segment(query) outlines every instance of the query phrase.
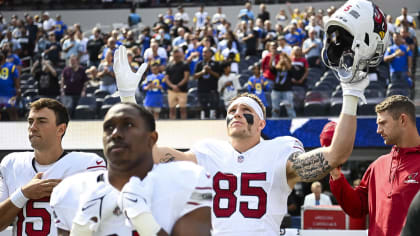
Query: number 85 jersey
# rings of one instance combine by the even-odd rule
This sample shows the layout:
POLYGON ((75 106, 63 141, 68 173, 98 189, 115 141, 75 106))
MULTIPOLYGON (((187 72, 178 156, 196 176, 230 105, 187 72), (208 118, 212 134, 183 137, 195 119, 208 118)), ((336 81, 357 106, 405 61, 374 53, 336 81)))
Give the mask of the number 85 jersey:
POLYGON ((293 137, 286 136, 268 140, 262 140, 257 145, 243 153, 237 152, 230 143, 224 141, 208 140, 202 141, 193 146, 192 151, 196 156, 198 164, 204 167, 212 175, 214 195, 212 213, 213 235, 236 236, 250 235, 254 236, 258 235, 271 236, 280 234, 280 226, 283 218, 287 211, 287 198, 291 191, 287 183, 286 168, 288 157, 294 152, 304 152, 302 143, 293 137))

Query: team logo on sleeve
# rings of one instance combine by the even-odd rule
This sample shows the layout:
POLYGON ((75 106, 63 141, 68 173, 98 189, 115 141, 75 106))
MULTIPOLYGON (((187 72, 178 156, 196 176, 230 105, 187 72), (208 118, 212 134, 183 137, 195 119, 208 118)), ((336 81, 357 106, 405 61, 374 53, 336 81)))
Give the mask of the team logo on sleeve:
POLYGON ((416 173, 413 173, 407 176, 404 182, 404 183, 411 184, 411 183, 418 184, 419 182, 417 180, 418 172, 414 172, 416 173))

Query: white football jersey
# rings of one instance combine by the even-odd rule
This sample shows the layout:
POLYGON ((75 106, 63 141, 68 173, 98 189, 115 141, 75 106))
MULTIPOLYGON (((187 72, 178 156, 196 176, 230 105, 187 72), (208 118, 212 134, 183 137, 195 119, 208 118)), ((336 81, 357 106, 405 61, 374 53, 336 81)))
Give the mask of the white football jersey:
MULTIPOLYGON (((97 170, 102 169, 106 169, 105 161, 99 156, 93 153, 75 152, 71 152, 64 155, 57 161, 46 168, 43 168, 36 163, 33 152, 16 152, 8 155, 0 162, 0 202, 5 200, 17 189, 25 185, 41 170, 36 169, 40 167, 45 171, 41 179, 61 179, 80 172, 97 170)), ((53 223, 52 210, 49 204, 50 197, 34 200, 29 200, 18 215, 13 223, 13 236, 29 235, 52 236, 58 235, 56 229, 53 223)))
MULTIPOLYGON (((212 191, 210 175, 207 174, 203 168, 193 163, 180 161, 156 165, 154 167, 143 180, 144 183, 153 185, 151 208, 152 214, 155 218, 157 222, 166 232, 170 233, 176 221, 184 215, 200 207, 211 207, 212 195, 212 191)), ((100 180, 110 185, 108 181, 108 176, 106 171, 99 171, 95 173, 82 173, 68 178, 60 183, 54 190, 51 197, 51 205, 54 211, 56 217, 55 221, 57 228, 70 231, 73 219, 80 207, 80 201, 87 193, 89 189, 94 189, 100 180)), ((93 235, 112 235, 117 236, 138 235, 134 228, 125 225, 126 218, 122 213, 117 204, 120 191, 112 187, 112 191, 105 196, 102 204, 111 204, 101 209, 114 209, 112 214, 102 213, 102 216, 107 215, 101 221, 98 231, 93 235)))
POLYGON ((292 137, 286 136, 276 138, 272 140, 264 140, 246 152, 240 153, 235 150, 230 143, 222 141, 208 140, 197 143, 192 150, 195 154, 199 165, 203 166, 212 175, 214 195, 212 213, 213 235, 236 236, 248 235, 253 236, 262 235, 267 236, 280 234, 280 227, 283 217, 287 212, 287 198, 291 191, 287 183, 286 170, 286 164, 289 156, 295 152, 304 152, 302 142, 292 137))

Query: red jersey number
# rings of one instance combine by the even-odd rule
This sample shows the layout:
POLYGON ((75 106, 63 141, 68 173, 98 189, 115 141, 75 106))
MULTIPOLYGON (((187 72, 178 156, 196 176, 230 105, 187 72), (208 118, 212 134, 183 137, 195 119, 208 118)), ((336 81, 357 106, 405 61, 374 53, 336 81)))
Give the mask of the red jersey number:
MULTIPOLYGON (((230 217, 237 209, 237 197, 235 196, 235 192, 237 189, 238 183, 237 176, 229 173, 224 173, 218 172, 213 178, 213 187, 216 194, 215 195, 213 201, 213 210, 216 217, 230 217), (226 199, 228 204, 226 208, 221 208, 220 203, 221 199, 226 199), (220 183, 222 181, 226 181, 228 185, 228 188, 221 188, 220 183)), ((243 196, 256 196, 258 199, 258 209, 249 209, 249 203, 245 201, 241 201, 239 204, 239 211, 244 217, 249 218, 260 218, 266 213, 267 207, 267 194, 262 187, 253 187, 249 185, 251 181, 266 181, 266 172, 262 173, 242 173, 240 180, 240 194, 243 196)))
POLYGON ((35 200, 29 200, 26 204, 24 208, 18 215, 17 228, 17 235, 20 236, 25 235, 29 235, 46 236, 50 234, 51 230, 51 215, 46 208, 36 208, 35 205, 37 203, 49 203, 49 197, 35 200), (26 218, 28 217, 37 218, 41 218, 42 222, 42 228, 38 230, 34 228, 34 223, 30 222, 25 223, 25 217, 22 211, 26 211, 26 218), (23 234, 23 224, 25 224, 25 234, 23 234))

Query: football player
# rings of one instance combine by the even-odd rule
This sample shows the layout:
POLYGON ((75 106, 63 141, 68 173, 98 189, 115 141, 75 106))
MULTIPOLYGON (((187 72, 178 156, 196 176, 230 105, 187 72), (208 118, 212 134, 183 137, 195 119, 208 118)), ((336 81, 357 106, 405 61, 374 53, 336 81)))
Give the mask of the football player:
MULTIPOLYGON (((287 197, 298 181, 311 182, 322 178, 332 169, 345 162, 352 152, 356 129, 356 115, 359 99, 365 102, 364 91, 369 82, 366 76, 368 67, 377 65, 385 50, 388 37, 386 24, 383 14, 373 3, 363 0, 352 0, 345 3, 326 23, 327 38, 324 44, 324 62, 339 75, 343 92, 343 104, 337 127, 331 145, 305 153, 300 141, 292 137, 280 137, 270 140, 261 140, 261 132, 266 124, 265 107, 255 95, 242 94, 234 98, 227 109, 227 129, 229 142, 206 140, 199 142, 189 152, 180 152, 168 147, 155 147, 153 155, 155 162, 163 162, 173 160, 189 160, 203 166, 211 174, 215 193, 212 211, 213 235, 279 235, 281 222, 287 211, 287 197)), ((135 88, 141 78, 129 70, 124 47, 120 47, 115 54, 114 63, 117 83, 122 101, 134 101, 135 88)))
POLYGON ((42 98, 30 104, 30 111, 28 117, 28 124, 29 140, 34 151, 30 152, 17 152, 7 155, 0 163, 0 229, 3 230, 13 223, 13 235, 17 236, 28 235, 36 235, 53 236, 57 235, 57 231, 52 220, 52 211, 49 204, 51 192, 61 179, 79 172, 90 171, 102 169, 106 169, 105 161, 96 154, 77 152, 67 152, 63 150, 62 143, 62 139, 68 126, 69 118, 66 108, 60 103, 54 99, 42 98))
POLYGON ((177 162, 162 164, 154 166, 152 154, 153 147, 159 137, 155 129, 155 121, 152 113, 134 103, 122 103, 113 106, 106 114, 103 125, 103 137, 104 153, 108 161, 109 166, 108 171, 100 171, 93 173, 82 173, 68 178, 58 185, 54 190, 51 197, 51 205, 55 214, 59 235, 75 235, 79 236, 94 235, 140 235, 144 236, 153 235, 209 235, 211 227, 211 217, 210 208, 212 197, 211 179, 202 167, 190 162, 177 162))

